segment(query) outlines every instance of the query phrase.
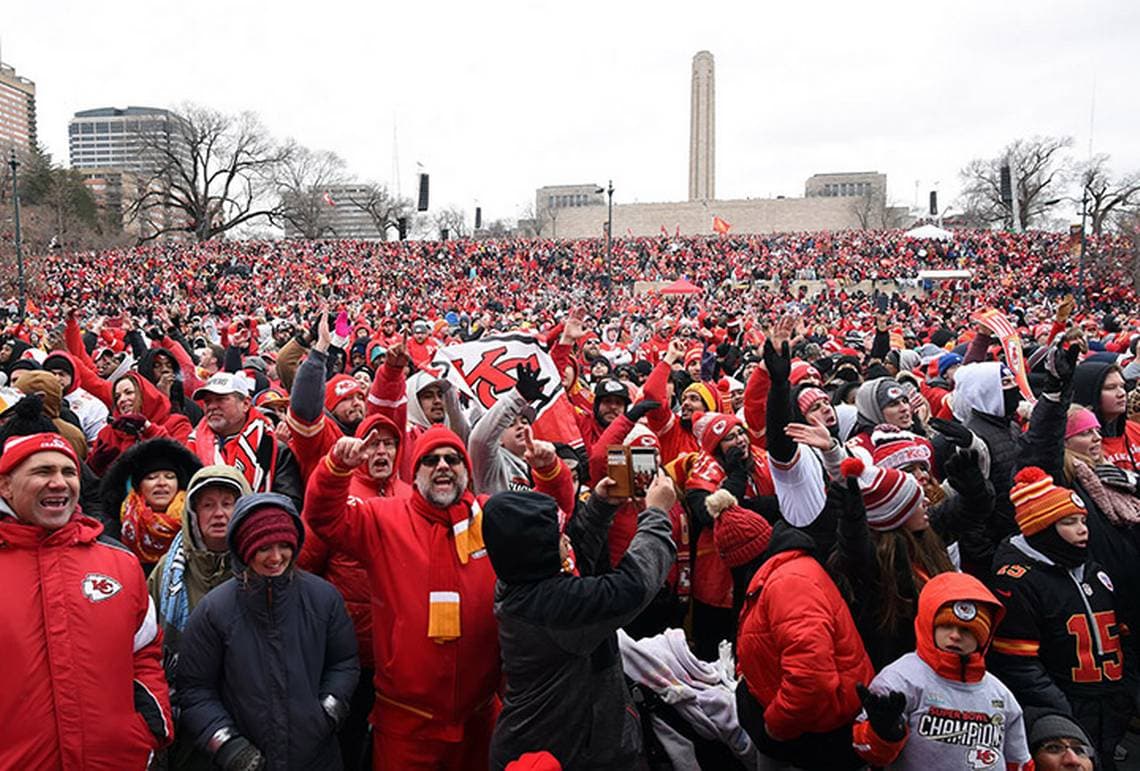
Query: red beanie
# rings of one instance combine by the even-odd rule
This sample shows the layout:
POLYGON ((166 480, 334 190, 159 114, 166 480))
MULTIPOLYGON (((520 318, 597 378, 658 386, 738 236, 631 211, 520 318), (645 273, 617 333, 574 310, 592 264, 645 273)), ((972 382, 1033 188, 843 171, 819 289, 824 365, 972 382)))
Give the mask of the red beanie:
POLYGON ((460 437, 451 430, 441 425, 434 425, 420 435, 414 446, 413 453, 414 466, 418 466, 421 459, 428 454, 438 449, 445 447, 453 449, 461 455, 469 477, 472 472, 471 462, 465 447, 460 437))
POLYGON ((298 534, 294 518, 285 509, 272 505, 267 505, 248 514, 235 535, 234 544, 239 557, 247 566, 256 552, 261 548, 283 542, 288 543, 296 550, 298 542, 298 534))
POLYGON ((723 413, 705 413, 701 418, 703 430, 699 435, 699 440, 702 450, 709 455, 713 455, 717 449, 720 442, 738 426, 743 426, 742 421, 734 415, 723 413))
POLYGON ((714 543, 721 558, 729 568, 742 566, 759 556, 768 548, 772 531, 771 526, 764 518, 752 511, 738 506, 735 498, 725 490, 718 490, 707 497, 705 503, 710 516, 714 517, 714 543))
POLYGON ((325 391, 325 409, 331 413, 341 402, 355 394, 364 393, 360 383, 353 377, 343 374, 339 374, 327 381, 325 391))
POLYGON ((59 452, 69 457, 78 469, 79 462, 75 451, 71 444, 59 434, 45 432, 24 436, 13 436, 6 441, 0 454, 0 474, 8 474, 33 455, 40 452, 59 452))

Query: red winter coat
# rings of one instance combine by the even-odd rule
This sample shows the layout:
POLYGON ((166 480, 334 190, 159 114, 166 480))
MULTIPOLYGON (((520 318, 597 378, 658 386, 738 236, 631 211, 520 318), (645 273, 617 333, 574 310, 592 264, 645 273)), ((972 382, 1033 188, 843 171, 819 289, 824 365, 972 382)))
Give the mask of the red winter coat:
POLYGON ((309 480, 304 509, 308 523, 331 547, 345 552, 368 567, 374 630, 384 630, 372 636, 377 698, 370 721, 387 732, 425 739, 460 740, 464 721, 492 700, 500 681, 498 635, 492 609, 495 577, 488 558, 473 559, 458 569, 462 636, 454 641, 439 644, 428 637, 429 596, 427 587, 431 544, 436 529, 444 527, 416 511, 416 493, 400 498, 373 498, 362 501, 350 497, 351 475, 334 473, 327 460, 318 465, 309 480))
POLYGON ((778 525, 773 534, 769 557, 755 574, 749 586, 737 636, 738 672, 746 681, 750 693, 764 709, 764 722, 770 735, 778 741, 790 741, 805 733, 826 733, 852 723, 862 707, 854 687, 858 682, 869 683, 875 674, 848 607, 823 567, 806 551, 814 546, 810 536, 785 525, 778 525))
POLYGON ((10 686, 0 690, 0 768, 97 770, 144 769, 151 751, 169 743, 173 733, 168 689, 162 666, 162 636, 139 562, 127 549, 96 541, 103 527, 90 517, 78 515, 54 533, 5 515, 0 521, 0 585, 6 587, 0 606, 0 678, 10 686))
MULTIPOLYGON (((429 560, 432 540, 443 525, 427 518, 419 509, 427 505, 415 490, 409 496, 360 500, 351 497, 351 474, 336 473, 327 458, 314 471, 308 482, 304 508, 306 521, 332 548, 342 550, 367 566, 372 600, 376 700, 370 722, 386 733, 431 740, 458 741, 463 737, 463 722, 492 702, 501 680, 498 633, 493 611, 495 575, 487 557, 474 557, 458 568, 461 637, 441 644, 428 637, 429 597, 429 560)), ((548 494, 554 493, 538 478, 535 489, 548 494)))
MULTIPOLYGON (((144 377, 136 372, 130 372, 123 376, 130 378, 141 395, 141 412, 151 423, 137 436, 114 429, 110 421, 101 429, 91 450, 89 465, 98 474, 102 474, 120 454, 139 442, 159 437, 169 437, 188 446, 190 434, 193 428, 189 420, 184 415, 172 412, 169 399, 144 377)), ((113 407, 115 418, 122 416, 117 407, 113 407)))
MULTIPOLYGON (((301 513, 306 527, 306 536, 298 562, 298 566, 325 579, 334 585, 342 596, 357 637, 359 656, 362 668, 374 669, 371 602, 372 597, 366 568, 362 563, 341 550, 332 549, 321 537, 312 532, 307 520, 306 511, 301 513)), ((411 486, 396 477, 395 471, 389 479, 387 486, 381 491, 362 466, 352 474, 348 493, 354 500, 363 501, 379 497, 405 498, 411 495, 411 486)))

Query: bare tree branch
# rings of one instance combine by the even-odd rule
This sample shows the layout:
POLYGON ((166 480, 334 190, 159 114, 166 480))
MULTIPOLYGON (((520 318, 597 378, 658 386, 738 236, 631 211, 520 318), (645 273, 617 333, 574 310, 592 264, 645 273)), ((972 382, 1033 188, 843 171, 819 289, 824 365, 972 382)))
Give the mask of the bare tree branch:
POLYGON ((1001 194, 1001 167, 1012 158, 1016 168, 1017 186, 1014 196, 1014 205, 1018 206, 1022 225, 1027 226, 1042 216, 1053 199, 1064 198, 1061 194, 1073 162, 1062 153, 1072 145, 1072 139, 1068 137, 1037 137, 1015 140, 995 158, 973 160, 959 172, 963 187, 959 203, 966 221, 972 224, 988 226, 1013 223, 1012 206, 1003 201, 1001 194))
POLYGON ((200 241, 207 241, 245 223, 260 219, 272 221, 282 215, 282 201, 275 189, 279 169, 296 150, 296 145, 276 143, 253 113, 231 115, 201 106, 187 105, 179 114, 142 132, 143 153, 152 160, 154 167, 147 175, 143 193, 130 208, 129 217, 143 219, 151 230, 139 240, 149 240, 168 233, 185 233, 200 241))
POLYGON ((292 144, 288 157, 278 168, 276 184, 281 200, 280 218, 293 227, 305 239, 316 239, 331 233, 331 227, 328 220, 329 206, 325 199, 331 195, 330 189, 344 184, 347 180, 344 161, 334 153, 327 151, 316 151, 292 144))

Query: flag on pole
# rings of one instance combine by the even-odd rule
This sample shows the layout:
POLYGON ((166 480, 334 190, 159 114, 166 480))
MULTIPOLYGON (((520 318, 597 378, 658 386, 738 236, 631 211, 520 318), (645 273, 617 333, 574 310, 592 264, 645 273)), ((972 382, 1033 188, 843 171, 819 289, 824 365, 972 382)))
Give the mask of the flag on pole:
POLYGON ((665 226, 663 224, 660 226, 660 230, 663 236, 667 237, 670 235, 669 234, 665 226))
POLYGON ((532 405, 535 409, 534 434, 536 438, 582 447, 584 443, 577 425, 573 406, 561 384, 561 376, 546 347, 534 336, 522 333, 508 333, 441 348, 432 360, 431 369, 473 400, 481 410, 489 410, 501 396, 516 386, 516 367, 522 364, 539 369, 539 378, 547 378, 542 397, 532 405))
POLYGON ((986 326, 998 336, 1005 356, 1005 363, 1012 372, 1022 394, 1026 400, 1035 403, 1036 399, 1031 390, 1027 375, 1026 363, 1024 358, 1020 336, 1015 328, 999 309, 987 308, 972 314, 971 320, 986 326))
POLYGON ((329 191, 325 191, 323 195, 323 200, 325 204, 331 207, 335 207, 336 205, 329 191))
POLYGON ((732 225, 717 215, 713 215, 712 227, 715 232, 721 235, 727 234, 732 225))

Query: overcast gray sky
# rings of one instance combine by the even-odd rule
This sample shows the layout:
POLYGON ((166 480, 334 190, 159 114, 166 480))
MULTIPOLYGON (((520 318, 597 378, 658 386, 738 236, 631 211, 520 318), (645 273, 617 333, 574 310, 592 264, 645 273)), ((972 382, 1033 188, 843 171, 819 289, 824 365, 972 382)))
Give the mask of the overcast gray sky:
POLYGON ((188 100, 227 110, 255 110, 274 133, 341 154, 358 177, 393 183, 393 123, 397 124, 401 191, 411 194, 418 160, 432 176, 432 206, 455 204, 471 212, 478 199, 487 218, 517 217, 540 185, 614 180, 616 202, 683 200, 687 195, 689 85, 692 54, 706 48, 716 56, 718 198, 801 196, 805 179, 814 172, 876 170, 888 174, 890 199, 909 204, 939 181, 944 201, 958 192, 958 171, 970 158, 994 154, 1012 138, 1037 134, 1072 135, 1081 158, 1088 151, 1091 99, 1095 85, 1094 151, 1111 153, 1116 170, 1140 169, 1135 53, 1140 42, 1140 4, 1134 0, 901 2, 556 2, 354 3, 335 0, 152 2, 121 0, 101 4, 41 1, 6 3, 0 26, 3 60, 36 82, 39 135, 58 159, 67 157, 66 121, 77 110, 106 106, 174 106, 188 100))

